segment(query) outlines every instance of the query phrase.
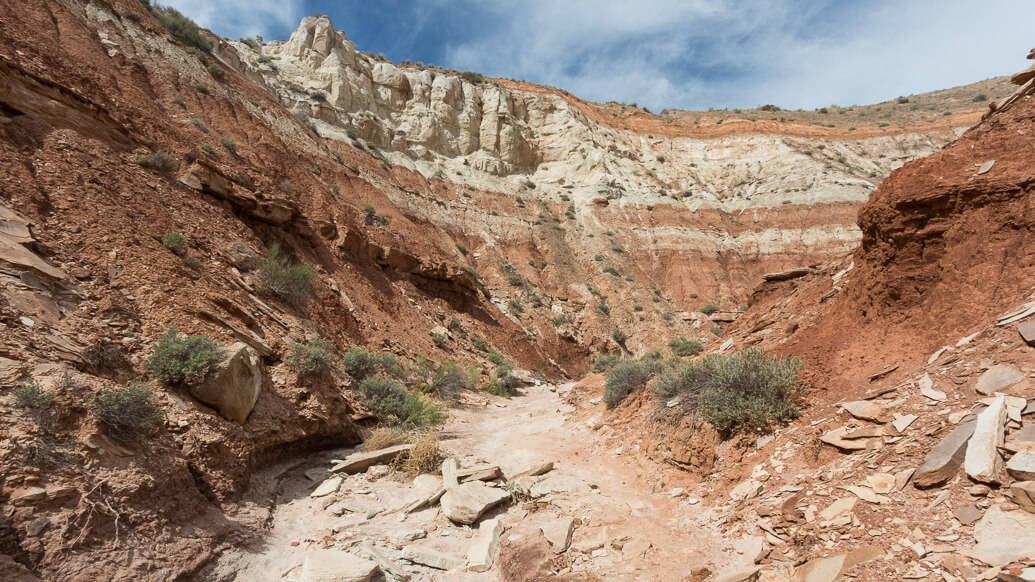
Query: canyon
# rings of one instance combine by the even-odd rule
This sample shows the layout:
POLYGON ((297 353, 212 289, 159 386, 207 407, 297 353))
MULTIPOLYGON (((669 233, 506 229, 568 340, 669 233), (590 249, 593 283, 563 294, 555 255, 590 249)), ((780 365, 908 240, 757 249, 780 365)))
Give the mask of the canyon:
POLYGON ((0 7, 0 409, 0 577, 12 580, 319 580, 308 557, 318 548, 374 564, 387 579, 833 580, 854 566, 858 579, 968 579, 1029 575, 1035 556, 990 550, 989 536, 1008 516, 1025 528, 1031 520, 1021 477, 980 489, 960 473, 933 491, 906 484, 938 442, 969 416, 1002 407, 1005 439, 1022 460, 1030 437, 1032 342, 1016 324, 1031 315, 1035 273, 1031 204, 1032 76, 1030 72, 868 106, 652 113, 630 104, 587 102, 560 89, 421 64, 395 63, 361 51, 325 16, 305 17, 288 40, 226 39, 200 30, 200 50, 168 32, 163 10, 137 0, 44 0, 0 7), (613 407, 592 362, 601 354, 632 359, 666 348, 671 340, 698 340, 707 355, 753 349, 802 358, 803 416, 770 431, 724 434, 692 415, 670 422, 681 403, 643 388, 613 407), (332 476, 328 462, 363 454, 362 444, 382 422, 340 357, 360 347, 414 372, 416 397, 454 364, 472 378, 442 425, 442 499, 402 513, 394 506, 421 488, 377 464, 349 476, 332 476), (222 355, 205 385, 154 380, 154 353, 171 328, 215 342, 222 355), (145 382, 162 413, 147 439, 127 443, 96 414, 102 396, 145 382), (445 517, 460 488, 499 491, 526 479, 480 528, 445 517), (268 272, 274 256, 311 274, 311 293, 301 300, 271 291, 268 272), (317 345, 334 355, 318 374, 298 367, 297 347, 317 345), (484 486, 447 483, 458 462, 461 470, 497 465, 484 486), (1001 364, 1021 375, 987 394, 973 387, 1001 364), (22 406, 16 388, 31 384, 49 395, 44 409, 22 406), (851 414, 861 399, 881 409, 869 419, 851 414), (490 560, 467 553, 474 539, 488 542, 490 560), (521 385, 511 395, 491 392, 505 377, 521 385), (525 469, 547 460, 557 465, 534 476, 525 469))

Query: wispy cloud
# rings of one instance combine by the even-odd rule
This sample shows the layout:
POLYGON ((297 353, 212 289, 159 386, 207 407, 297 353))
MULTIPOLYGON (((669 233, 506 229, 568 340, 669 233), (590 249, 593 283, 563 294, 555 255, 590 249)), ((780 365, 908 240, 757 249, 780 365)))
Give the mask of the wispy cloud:
MULTIPOLYGON (((1024 65, 1023 56, 1032 42, 1028 24, 1035 19, 1035 4, 1022 0, 1006 0, 984 9, 967 0, 945 0, 938 2, 838 2, 831 0, 766 1, 666 0, 603 3, 586 0, 516 0, 487 9, 492 25, 475 37, 455 40, 446 51, 448 66, 558 85, 588 99, 634 102, 656 109, 667 107, 750 107, 772 102, 789 108, 873 102, 903 94, 943 88, 1009 72, 1024 65)), ((485 0, 461 0, 459 4, 486 11, 485 0)))
POLYGON ((294 28, 305 14, 306 8, 304 0, 158 0, 157 3, 173 7, 194 19, 200 25, 228 38, 251 37, 257 35, 268 35, 273 32, 294 28))
POLYGON ((1029 26, 1035 19, 1035 3, 1030 0, 995 0, 982 6, 972 0, 866 0, 578 0, 314 0, 158 0, 174 6, 216 32, 231 37, 261 34, 268 38, 285 38, 304 15, 323 11, 365 51, 382 52, 397 60, 407 59, 553 85, 590 100, 635 102, 655 110, 666 108, 751 107, 769 103, 792 109, 877 102, 901 95, 945 88, 1012 72, 1025 66, 1024 55, 1034 42, 1029 26))

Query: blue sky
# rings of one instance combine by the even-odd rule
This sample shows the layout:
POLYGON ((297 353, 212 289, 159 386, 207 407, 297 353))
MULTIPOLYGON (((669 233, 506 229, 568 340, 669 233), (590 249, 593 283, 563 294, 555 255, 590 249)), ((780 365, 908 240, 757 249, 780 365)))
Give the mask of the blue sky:
POLYGON ((1020 70, 1030 64, 1024 57, 1035 42, 1030 26, 1035 20, 1035 2, 1028 0, 975 1, 971 0, 875 0, 853 1, 815 0, 644 0, 630 1, 548 0, 158 0, 176 7, 216 33, 233 38, 260 34, 267 40, 287 38, 303 16, 323 12, 364 52, 380 53, 397 63, 403 59, 557 86, 594 101, 635 102, 656 111, 666 108, 745 108, 772 103, 788 109, 871 103, 913 93, 946 88, 1020 70))

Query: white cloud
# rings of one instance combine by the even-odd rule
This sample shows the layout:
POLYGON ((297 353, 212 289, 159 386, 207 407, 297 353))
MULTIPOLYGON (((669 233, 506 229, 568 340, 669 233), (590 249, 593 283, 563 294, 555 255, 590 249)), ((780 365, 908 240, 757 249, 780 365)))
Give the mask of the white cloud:
POLYGON ((268 36, 272 30, 287 28, 294 29, 304 15, 304 0, 158 0, 157 3, 173 7, 193 19, 200 25, 222 36, 234 39, 259 35, 268 36))
POLYGON ((1027 0, 1002 0, 983 6, 968 0, 845 3, 832 0, 777 1, 691 0, 590 1, 518 0, 504 3, 487 0, 434 1, 461 12, 465 6, 490 17, 491 26, 473 23, 480 31, 475 39, 460 39, 446 49, 447 66, 556 85, 588 99, 636 102, 655 110, 667 107, 749 107, 770 103, 792 108, 875 102, 905 94, 945 88, 1019 70, 1026 65, 1023 58, 1032 43, 1029 24, 1035 19, 1035 4, 1027 0))

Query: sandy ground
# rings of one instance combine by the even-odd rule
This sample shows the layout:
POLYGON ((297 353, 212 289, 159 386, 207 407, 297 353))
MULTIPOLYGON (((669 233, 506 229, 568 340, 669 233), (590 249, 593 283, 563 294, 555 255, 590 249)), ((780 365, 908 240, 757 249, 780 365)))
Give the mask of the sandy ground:
MULTIPOLYGON (((751 559, 736 553, 717 531, 719 521, 693 498, 672 496, 669 490, 652 493, 642 477, 643 466, 628 455, 591 454, 593 432, 585 423, 572 420, 574 408, 561 399, 571 385, 531 387, 510 400, 475 394, 453 411, 442 432, 443 448, 465 467, 488 463, 500 466, 505 475, 513 475, 545 461, 555 462, 555 469, 543 477, 540 486, 552 492, 535 502, 513 503, 490 512, 486 517, 500 517, 506 529, 503 535, 503 561, 511 561, 507 570, 532 571, 548 562, 549 572, 575 579, 638 580, 683 580, 699 567, 724 570, 751 559), (539 528, 569 517, 577 519, 571 549, 558 557, 546 550, 539 528), (514 569, 513 559, 529 563, 514 569)), ((317 454, 286 473, 279 485, 269 530, 259 542, 223 558, 207 580, 299 580, 306 552, 313 547, 334 547, 362 554, 361 544, 372 544, 405 567, 416 580, 479 580, 514 579, 501 574, 499 562, 487 573, 436 570, 402 562, 399 549, 411 543, 463 557, 477 529, 449 523, 436 506, 407 515, 394 510, 417 496, 410 484, 395 478, 376 476, 377 470, 345 478, 337 495, 311 499, 309 494, 328 474, 329 460, 349 454, 349 449, 317 454), (348 509, 339 517, 324 507, 339 502, 348 509)))

